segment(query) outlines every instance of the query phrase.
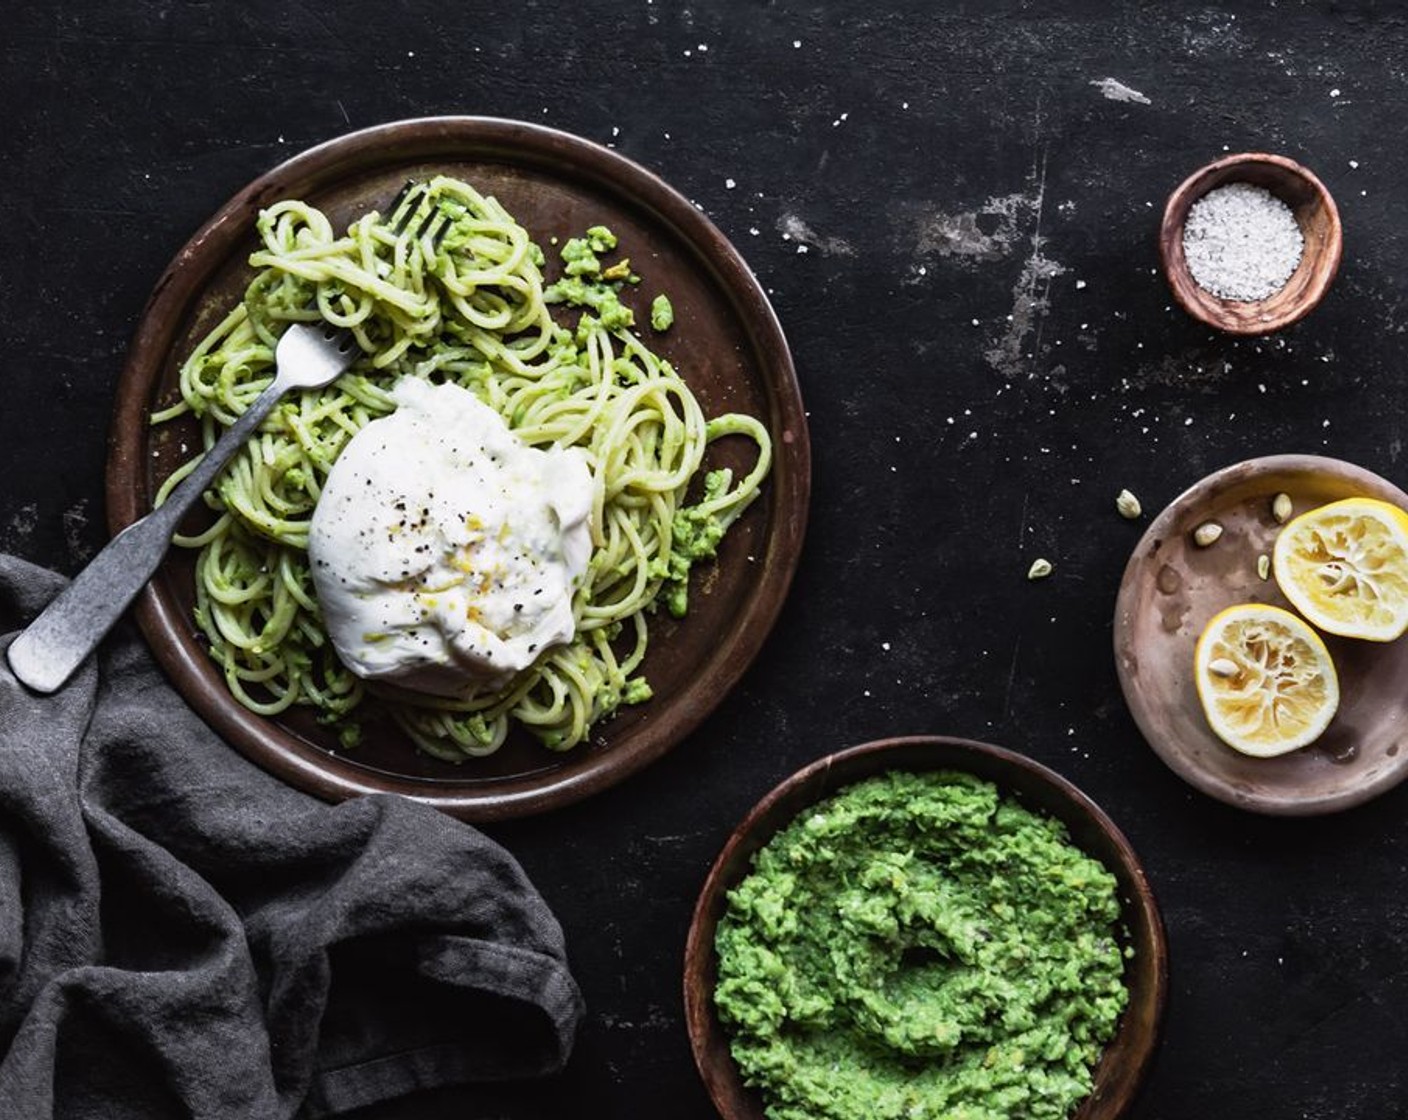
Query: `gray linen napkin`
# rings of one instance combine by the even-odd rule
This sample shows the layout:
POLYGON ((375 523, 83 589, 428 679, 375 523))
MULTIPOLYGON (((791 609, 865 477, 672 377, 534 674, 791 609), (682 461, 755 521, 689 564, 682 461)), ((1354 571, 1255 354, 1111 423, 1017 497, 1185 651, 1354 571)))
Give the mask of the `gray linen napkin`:
MULTIPOLYGON (((330 1117, 422 1088, 533 1077, 561 1070, 571 1047, 583 1002, 566 965, 561 928, 514 860, 480 832, 408 800, 376 795, 332 807, 292 790, 243 759, 200 721, 168 687, 131 629, 122 627, 59 694, 40 698, 19 685, 0 656, 0 1115, 24 1120, 330 1117)), ((0 555, 0 650, 63 584, 61 576, 0 555)))

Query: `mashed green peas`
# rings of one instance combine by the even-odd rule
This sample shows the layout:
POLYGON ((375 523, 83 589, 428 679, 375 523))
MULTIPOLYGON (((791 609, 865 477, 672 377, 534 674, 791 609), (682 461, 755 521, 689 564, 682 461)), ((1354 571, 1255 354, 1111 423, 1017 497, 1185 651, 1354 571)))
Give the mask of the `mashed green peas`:
POLYGON ((1064 1120, 1091 1090, 1093 1068, 1126 1003, 1116 880, 1107 869, 1072 845, 1062 824, 1000 796, 994 785, 966 774, 894 772, 856 784, 800 816, 756 855, 753 870, 731 893, 715 939, 720 971, 714 999, 745 1082, 761 1091, 770 1120, 1064 1120))

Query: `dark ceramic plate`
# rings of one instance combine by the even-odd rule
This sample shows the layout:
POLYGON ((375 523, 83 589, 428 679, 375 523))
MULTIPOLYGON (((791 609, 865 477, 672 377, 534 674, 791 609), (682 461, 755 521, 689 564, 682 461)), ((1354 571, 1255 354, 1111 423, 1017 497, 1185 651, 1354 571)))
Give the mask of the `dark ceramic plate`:
MULTIPOLYGON (((552 257, 550 238, 566 239, 597 223, 611 226, 644 281, 635 295, 645 303, 659 290, 669 294, 677 311, 674 328, 648 343, 681 370, 707 415, 742 410, 763 418, 773 436, 775 461, 761 497, 729 532, 716 562, 702 566, 692 582, 689 615, 679 622, 655 617, 645 669, 655 697, 599 726, 592 740, 567 753, 553 754, 522 733, 489 758, 454 765, 429 758, 391 730, 344 754, 304 713, 263 719, 234 702, 192 623, 194 555, 175 549, 138 603, 137 618, 158 659, 186 699, 241 752, 293 784, 330 800, 385 790, 424 800, 464 819, 480 821, 527 815, 580 799, 620 780, 659 756, 695 728, 738 680, 758 652, 776 617, 798 561, 806 520, 810 473, 807 426, 789 350, 765 295, 739 254, 695 207, 651 173, 600 145, 534 125, 478 118, 436 118, 392 123, 346 136, 309 150, 262 176, 238 194, 182 249, 155 287, 122 375, 111 440, 107 492, 110 531, 116 532, 149 510, 155 486, 179 463, 195 429, 148 425, 152 410, 174 399, 178 363, 245 290, 256 212, 280 198, 299 197, 323 209, 338 228, 368 209, 386 205, 406 179, 444 173, 462 178, 497 197, 552 257)), ((710 452, 710 465, 747 466, 747 451, 724 440, 710 452)))
POLYGON ((1131 957, 1125 972, 1131 999, 1096 1069, 1093 1092, 1076 1111, 1071 1120, 1113 1120, 1126 1112, 1144 1079, 1158 1043, 1168 984, 1167 946, 1160 913, 1143 868, 1122 832, 1087 796, 1055 772, 1016 752, 982 743, 953 738, 924 736, 883 740, 854 747, 819 760, 790 777, 768 794, 734 831, 712 867, 696 905, 685 950, 684 993, 686 1020, 696 1064, 716 1107, 724 1120, 765 1120, 760 1095, 745 1086, 729 1052, 728 1039, 715 1011, 713 995, 718 973, 713 938, 729 892, 750 870, 754 854, 774 835, 809 806, 858 781, 886 771, 961 770, 992 782, 1004 793, 1065 823, 1075 844, 1107 867, 1118 881, 1131 957))
POLYGON ((1117 670, 1129 709, 1149 744, 1168 766, 1199 790, 1240 808, 1275 815, 1310 815, 1337 811, 1366 801, 1408 777, 1408 639, 1382 644, 1323 635, 1337 669, 1341 688, 1341 705, 1325 734, 1311 746, 1272 758, 1252 758, 1230 748, 1214 735, 1204 717, 1193 678, 1194 645, 1209 620, 1224 608, 1243 602, 1268 603, 1294 610, 1271 578, 1263 581, 1257 571, 1258 556, 1270 555, 1279 527, 1272 514, 1273 497, 1282 491, 1291 497, 1295 514, 1349 496, 1367 496, 1408 507, 1408 494, 1379 476, 1351 464, 1318 456, 1286 455, 1249 460, 1215 472, 1186 491, 1153 520, 1127 565, 1116 604, 1114 642, 1117 670), (1221 523, 1225 531, 1213 545, 1200 549, 1190 535, 1208 519, 1221 523))

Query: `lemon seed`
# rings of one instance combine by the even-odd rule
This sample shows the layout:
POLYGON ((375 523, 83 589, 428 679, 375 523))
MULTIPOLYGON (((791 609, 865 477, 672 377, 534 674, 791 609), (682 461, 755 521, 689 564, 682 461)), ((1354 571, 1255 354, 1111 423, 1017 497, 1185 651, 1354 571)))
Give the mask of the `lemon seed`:
POLYGON ((1292 500, 1288 494, 1281 492, 1276 495, 1272 503, 1272 511, 1275 521, 1279 524, 1284 524, 1289 520, 1293 512, 1293 505, 1292 500))
POLYGON ((1258 558, 1257 563, 1257 572, 1260 579, 1264 581, 1268 579, 1270 574, 1271 561, 1269 556, 1265 554, 1261 554, 1258 558))
POLYGON ((1116 497, 1116 508, 1122 517, 1132 520, 1139 518, 1142 512, 1141 504, 1135 495, 1127 489, 1122 489, 1116 497))
POLYGON ((1218 658, 1211 661, 1208 665, 1208 671, 1219 678, 1230 678, 1236 675, 1238 670, 1236 663, 1226 658, 1218 658))
POLYGON ((1045 559, 1038 559, 1033 562, 1027 574, 1028 580, 1034 580, 1044 578, 1050 575, 1053 570, 1053 566, 1051 562, 1045 559))
POLYGON ((1223 527, 1217 521, 1209 521, 1201 524, 1194 530, 1193 538, 1198 547, 1208 547, 1217 541, 1223 533, 1223 527))

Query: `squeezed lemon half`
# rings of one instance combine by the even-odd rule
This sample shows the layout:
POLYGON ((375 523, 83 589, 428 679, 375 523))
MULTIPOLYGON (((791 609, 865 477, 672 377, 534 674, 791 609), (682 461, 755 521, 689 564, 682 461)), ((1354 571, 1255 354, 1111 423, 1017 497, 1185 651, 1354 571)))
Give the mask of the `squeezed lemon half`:
POLYGON ((1261 604, 1241 604, 1223 610, 1208 623, 1196 644, 1194 676, 1199 699, 1211 729, 1229 746, 1249 756, 1270 757, 1296 750, 1318 739, 1338 709, 1340 693, 1336 670, 1322 639, 1306 622, 1282 608, 1261 604))
POLYGON ((1348 498, 1308 511, 1288 523, 1279 533, 1272 553, 1275 581, 1294 607, 1311 623, 1328 633, 1376 641, 1392 641, 1408 630, 1408 512, 1373 498, 1348 498))

